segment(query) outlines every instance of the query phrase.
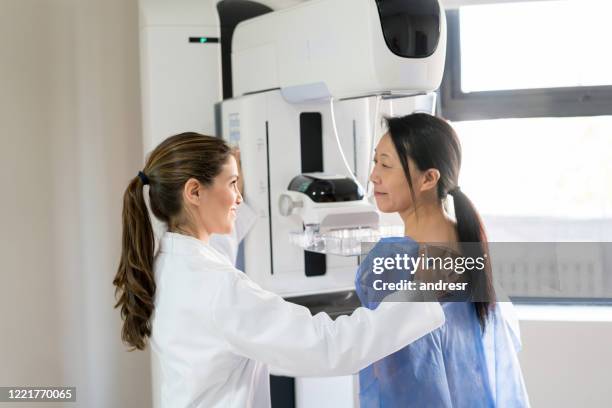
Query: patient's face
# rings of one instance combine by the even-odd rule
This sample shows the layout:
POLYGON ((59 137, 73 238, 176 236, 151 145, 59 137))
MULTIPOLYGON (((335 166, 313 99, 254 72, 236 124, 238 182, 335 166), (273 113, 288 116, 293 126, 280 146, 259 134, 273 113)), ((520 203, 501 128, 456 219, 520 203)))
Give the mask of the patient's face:
MULTIPOLYGON (((384 213, 403 212, 413 205, 408 181, 401 164, 399 157, 388 132, 380 140, 376 148, 373 169, 369 179, 373 184, 374 195, 378 209, 384 213)), ((409 158, 409 167, 412 178, 414 180, 419 171, 414 164, 409 158)))

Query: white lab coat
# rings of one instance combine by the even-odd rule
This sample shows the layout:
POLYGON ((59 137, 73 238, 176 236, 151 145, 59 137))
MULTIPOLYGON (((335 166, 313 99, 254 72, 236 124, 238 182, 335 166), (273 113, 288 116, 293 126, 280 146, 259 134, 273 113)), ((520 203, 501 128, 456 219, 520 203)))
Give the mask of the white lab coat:
POLYGON ((389 302, 381 304, 375 311, 359 308, 350 316, 342 316, 333 321, 325 312, 312 316, 307 308, 286 301, 276 294, 264 290, 231 265, 228 259, 210 245, 189 236, 166 232, 162 238, 154 266, 157 285, 150 343, 153 357, 153 384, 159 385, 157 407, 169 408, 192 407, 270 407, 269 366, 274 367, 274 371, 294 376, 327 376, 351 374, 416 340, 444 323, 444 315, 438 303, 389 302))

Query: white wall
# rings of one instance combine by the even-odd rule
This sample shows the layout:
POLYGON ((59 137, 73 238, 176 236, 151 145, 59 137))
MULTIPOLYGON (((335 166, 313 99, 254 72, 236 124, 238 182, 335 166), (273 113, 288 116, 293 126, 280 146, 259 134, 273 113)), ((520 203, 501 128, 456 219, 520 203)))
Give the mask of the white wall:
POLYGON ((77 407, 147 407, 151 402, 148 352, 127 353, 119 338, 120 324, 118 311, 114 310, 112 281, 120 252, 120 233, 121 195, 128 181, 142 165, 142 145, 140 125, 138 46, 138 21, 136 0, 1 0, 0 5, 0 219, 1 231, 0 266, 0 385, 47 385, 77 386, 77 407))
POLYGON ((612 328, 612 322, 544 321, 521 321, 520 325, 523 344, 523 350, 519 355, 531 403, 534 408, 572 408, 576 407, 603 408, 612 407, 612 328))

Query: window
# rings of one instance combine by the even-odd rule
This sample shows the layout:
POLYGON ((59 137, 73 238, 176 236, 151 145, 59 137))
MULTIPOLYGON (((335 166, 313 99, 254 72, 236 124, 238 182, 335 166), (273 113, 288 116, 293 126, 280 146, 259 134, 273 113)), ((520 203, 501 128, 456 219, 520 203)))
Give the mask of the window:
POLYGON ((468 6, 447 12, 448 30, 447 62, 441 92, 441 103, 445 117, 454 120, 471 120, 516 117, 558 117, 608 115, 612 114, 612 54, 608 50, 608 39, 612 37, 612 25, 605 21, 612 12, 612 3, 602 0, 567 0, 468 6))
POLYGON ((466 93, 484 91, 612 85, 612 53, 602 48, 603 42, 599 39, 612 39, 612 26, 609 22, 612 6, 609 1, 578 1, 574 0, 497 4, 462 8, 459 15, 461 68, 461 90, 466 93))
POLYGON ((475 204, 484 219, 491 241, 551 242, 566 241, 612 241, 612 116, 594 117, 546 118, 527 118, 453 122, 462 143, 463 155, 460 183, 462 188, 475 204))
POLYGON ((448 12, 448 43, 446 69, 441 90, 441 114, 452 121, 462 142, 463 156, 460 184, 482 215, 490 242, 555 243, 571 243, 566 252, 579 253, 567 262, 556 259, 555 270, 526 263, 509 262, 496 268, 494 274, 515 301, 611 302, 612 298, 612 255, 612 211, 612 54, 607 43, 612 36, 612 25, 606 21, 612 11, 612 2, 599 0, 545 1, 469 6, 448 12), (547 291, 533 290, 537 283, 547 281, 552 276, 565 281, 564 289, 547 291))

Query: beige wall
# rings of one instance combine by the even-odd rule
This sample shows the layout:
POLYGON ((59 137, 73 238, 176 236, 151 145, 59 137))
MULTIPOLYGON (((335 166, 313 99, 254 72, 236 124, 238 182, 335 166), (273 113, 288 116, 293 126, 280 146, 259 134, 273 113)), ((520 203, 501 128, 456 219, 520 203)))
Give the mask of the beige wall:
POLYGON ((531 403, 534 408, 571 408, 575 407, 604 408, 612 407, 612 322, 540 321, 520 321, 523 349, 519 355, 531 403))
POLYGON ((0 385, 77 385, 78 407, 149 407, 151 396, 148 352, 127 353, 119 338, 120 323, 118 312, 114 310, 112 281, 120 250, 120 216, 122 191, 142 164, 142 147, 140 123, 137 0, 0 0, 0 192, 1 258, 0 277, 0 385))

